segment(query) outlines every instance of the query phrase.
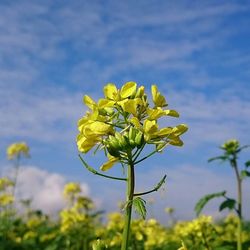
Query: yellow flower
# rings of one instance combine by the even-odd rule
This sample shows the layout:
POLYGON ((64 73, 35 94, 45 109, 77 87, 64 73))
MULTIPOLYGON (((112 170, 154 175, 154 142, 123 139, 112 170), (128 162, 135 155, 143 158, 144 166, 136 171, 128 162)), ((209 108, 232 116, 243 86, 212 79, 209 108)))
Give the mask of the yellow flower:
POLYGON ((13 203, 14 201, 14 196, 9 194, 1 194, 0 197, 0 206, 4 206, 2 207, 8 206, 8 205, 13 203))
POLYGON ((11 180, 6 177, 2 177, 4 178, 0 178, 0 191, 2 191, 6 190, 6 188, 13 186, 14 186, 14 184, 11 180))
POLYGON ((63 193, 64 197, 68 198, 81 192, 81 188, 79 183, 70 182, 68 183, 64 186, 64 190, 63 193))
POLYGON ((108 84, 104 87, 104 92, 105 98, 106 98, 110 100, 117 101, 119 100, 118 90, 116 86, 114 84, 110 83, 108 84))
POLYGON ((109 134, 113 132, 113 127, 101 121, 97 121, 89 120, 82 118, 79 122, 78 124, 80 132, 80 133, 77 138, 77 145, 80 152, 86 153, 99 142, 102 141, 102 136, 109 134))
POLYGON ((172 214, 174 212, 174 208, 170 207, 166 207, 168 208, 165 208, 165 212, 169 214, 172 214))
POLYGON ((177 111, 173 110, 163 110, 162 108, 158 107, 157 107, 153 109, 148 108, 147 111, 148 117, 149 115, 148 119, 151 120, 156 120, 163 116, 168 116, 179 117, 179 115, 177 111))
POLYGON ((79 134, 77 138, 77 142, 78 150, 83 153, 86 153, 91 149, 100 141, 99 137, 96 137, 88 138, 81 134, 79 134))
POLYGON ((103 164, 100 168, 102 171, 106 171, 113 167, 114 164, 118 162, 119 158, 114 157, 108 154, 108 156, 109 160, 103 164))
POLYGON ((185 245, 183 241, 182 242, 182 247, 177 250, 188 250, 185 245))
POLYGON ((127 82, 127 83, 123 85, 120 91, 119 91, 115 85, 111 83, 107 84, 104 88, 104 94, 107 99, 111 100, 116 101, 116 102, 121 100, 132 96, 135 95, 136 91, 137 84, 134 82, 127 82))
POLYGON ((135 116, 137 116, 137 109, 138 105, 141 105, 142 103, 141 99, 140 98, 136 98, 134 99, 126 99, 123 101, 119 102, 120 105, 124 111, 132 114, 135 116))
POLYGON ((150 108, 150 103, 144 90, 144 86, 139 86, 134 82, 126 82, 119 90, 112 82, 104 86, 104 97, 95 102, 90 96, 85 95, 83 101, 89 109, 83 117, 79 120, 78 125, 79 133, 77 137, 77 144, 79 152, 86 153, 93 148, 105 151, 106 157, 109 152, 107 161, 101 166, 101 170, 105 171, 111 168, 117 161, 126 162, 128 155, 133 155, 138 148, 143 147, 147 144, 155 144, 158 152, 162 151, 165 146, 169 145, 180 146, 184 144, 179 137, 187 130, 187 126, 182 124, 175 127, 166 127, 160 128, 157 120, 166 116, 179 117, 178 111, 170 109, 164 109, 167 105, 165 98, 158 90, 156 85, 151 86, 152 97, 154 105, 150 108))
POLYGON ((167 103, 164 96, 160 94, 156 85, 152 85, 151 88, 152 98, 154 103, 156 107, 162 107, 167 106, 167 103))
POLYGON ((220 148, 228 152, 229 153, 234 153, 238 149, 240 145, 239 141, 235 139, 231 139, 231 140, 226 141, 220 148))
POLYGON ((24 240, 27 240, 36 238, 38 235, 36 232, 32 231, 29 231, 25 233, 23 237, 24 240))
POLYGON ((28 145, 24 142, 17 142, 19 143, 14 143, 10 145, 7 149, 7 156, 9 160, 10 158, 10 160, 15 158, 19 158, 22 155, 26 157, 29 157, 29 149, 28 145))
POLYGON ((54 232, 46 234, 40 236, 40 241, 43 242, 54 240, 57 236, 58 235, 54 232))
POLYGON ((128 82, 122 86, 120 94, 122 99, 124 99, 132 96, 135 95, 136 91, 137 84, 134 82, 128 82))

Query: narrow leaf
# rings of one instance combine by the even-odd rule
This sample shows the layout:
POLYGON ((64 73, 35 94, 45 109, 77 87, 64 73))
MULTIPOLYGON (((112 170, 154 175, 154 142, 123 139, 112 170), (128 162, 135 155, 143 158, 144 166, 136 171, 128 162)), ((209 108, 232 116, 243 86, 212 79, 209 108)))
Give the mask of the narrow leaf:
POLYGON ((250 165, 250 160, 246 162, 245 163, 246 168, 248 168, 250 165))
POLYGON ((195 211, 197 215, 198 216, 201 212, 204 207, 208 202, 209 201, 214 198, 221 197, 223 197, 226 193, 226 191, 221 192, 215 193, 214 193, 206 195, 199 200, 196 204, 195 207, 195 211))
POLYGON ((226 208, 228 208, 230 210, 234 209, 236 204, 236 201, 233 199, 228 199, 223 202, 221 204, 219 208, 219 211, 221 211, 225 209, 226 208))
POLYGON ((250 147, 250 145, 245 145, 241 147, 237 150, 237 154, 238 153, 244 149, 250 147))
POLYGON ((249 177, 250 177, 250 172, 246 170, 242 170, 241 172, 241 176, 242 178, 249 177))
POLYGON ((133 205, 136 213, 139 214, 145 221, 146 215, 146 201, 140 197, 136 197, 133 201, 133 205))
POLYGON ((221 155, 223 156, 219 156, 208 159, 208 162, 213 162, 211 161, 219 160, 224 161, 228 159, 228 156, 221 155))

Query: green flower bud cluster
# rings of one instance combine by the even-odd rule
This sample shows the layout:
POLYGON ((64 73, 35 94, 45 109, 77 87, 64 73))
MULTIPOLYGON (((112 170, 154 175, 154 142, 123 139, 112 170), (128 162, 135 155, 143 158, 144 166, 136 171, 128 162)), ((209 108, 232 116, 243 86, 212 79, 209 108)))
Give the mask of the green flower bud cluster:
POLYGON ((105 145, 110 155, 114 156, 115 157, 119 157, 120 155, 120 151, 123 152, 127 152, 128 149, 141 148, 144 143, 144 137, 143 132, 131 126, 128 131, 126 131, 122 134, 118 132, 117 132, 113 135, 109 135, 107 139, 104 142, 105 145))
POLYGON ((141 148, 144 142, 144 136, 142 132, 142 131, 139 130, 133 127, 130 127, 130 128, 128 132, 128 137, 130 146, 132 149, 136 147, 139 148, 141 148))

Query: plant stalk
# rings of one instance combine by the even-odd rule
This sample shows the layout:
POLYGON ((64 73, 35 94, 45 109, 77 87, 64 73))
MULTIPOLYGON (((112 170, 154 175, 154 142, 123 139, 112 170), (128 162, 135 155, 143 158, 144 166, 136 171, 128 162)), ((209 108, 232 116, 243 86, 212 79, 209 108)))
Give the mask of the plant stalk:
POLYGON ((232 160, 231 164, 235 171, 236 178, 237 180, 237 202, 238 207, 237 209, 238 217, 238 221, 237 238, 237 250, 242 250, 242 179, 240 176, 237 164, 236 157, 232 160))
POLYGON ((134 194, 135 180, 134 165, 132 161, 130 161, 129 165, 128 163, 127 176, 127 189, 126 202, 124 222, 124 226, 122 240, 121 250, 128 250, 129 242, 130 229, 131 219, 133 198, 134 194))

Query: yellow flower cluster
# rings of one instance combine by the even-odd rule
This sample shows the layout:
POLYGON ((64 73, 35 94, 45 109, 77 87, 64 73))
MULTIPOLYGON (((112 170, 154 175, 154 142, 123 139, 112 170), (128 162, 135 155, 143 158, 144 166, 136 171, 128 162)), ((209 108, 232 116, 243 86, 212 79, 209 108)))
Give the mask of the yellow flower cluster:
POLYGON ((237 149, 239 149, 240 144, 238 140, 234 139, 233 139, 226 141, 220 148, 224 150, 228 153, 231 154, 229 153, 233 153, 237 151, 237 149))
POLYGON ((151 220, 146 221, 144 227, 145 225, 145 230, 146 240, 144 244, 145 244, 145 250, 151 250, 155 249, 156 245, 158 247, 162 247, 166 244, 166 240, 169 240, 169 236, 167 235, 167 231, 154 219, 149 219, 151 220))
POLYGON ((22 155, 26 157, 29 157, 29 149, 28 145, 24 142, 17 142, 19 143, 14 143, 10 145, 7 149, 7 155, 8 159, 12 160, 13 159, 18 158, 22 155))
POLYGON ((188 250, 184 243, 185 242, 182 242, 182 246, 177 250, 188 250))
POLYGON ((0 179, 0 191, 4 191, 10 187, 12 187, 14 184, 9 178, 5 177, 1 178, 0 179))
POLYGON ((10 188, 13 187, 14 183, 8 178, 6 177, 2 177, 4 178, 0 178, 0 207, 5 207, 13 203, 14 201, 14 197, 10 192, 10 188))
POLYGON ((9 194, 1 194, 0 197, 0 207, 4 207, 9 205, 13 203, 14 202, 14 198, 13 195, 9 194))
POLYGON ((74 197, 78 195, 81 191, 81 187, 80 187, 79 183, 69 182, 71 183, 67 183, 64 188, 63 194, 66 199, 72 199, 72 197, 74 197))
POLYGON ((87 197, 81 195, 82 191, 80 186, 79 183, 69 182, 71 183, 66 184, 63 192, 64 196, 69 203, 69 207, 64 209, 60 212, 61 224, 61 232, 65 233, 66 232, 73 230, 80 227, 87 226, 91 220, 88 213, 89 211, 90 210, 94 208, 94 204, 93 204, 92 200, 87 197))
MULTIPOLYGON (((237 235, 238 219, 236 215, 232 213, 231 213, 224 219, 223 223, 219 223, 221 224, 215 226, 216 230, 218 233, 219 239, 224 241, 227 242, 235 242, 236 238, 237 240, 237 235)), ((250 235, 248 232, 244 231, 242 233, 242 242, 250 242, 250 235)))
MULTIPOLYGON (((146 221, 141 219, 137 219, 132 221, 131 228, 131 240, 133 249, 143 249, 147 250, 162 249, 166 249, 163 247, 167 246, 176 239, 170 234, 169 234, 168 230, 161 225, 154 219, 150 219, 146 221)), ((108 249, 119 249, 121 245, 122 237, 122 231, 124 224, 122 213, 112 213, 108 215, 108 222, 106 226, 97 230, 97 237, 102 239, 108 249)))
POLYGON ((151 107, 147 96, 144 90, 144 86, 137 87, 136 82, 127 82, 119 89, 113 84, 109 83, 104 88, 104 97, 95 102, 91 97, 85 95, 83 101, 89 109, 85 115, 79 120, 78 125, 79 133, 77 139, 77 145, 80 152, 86 153, 97 145, 97 149, 104 149, 108 154, 108 161, 100 168, 104 171, 112 167, 119 160, 127 158, 128 149, 133 150, 143 147, 147 144, 154 144, 158 152, 168 145, 181 146, 184 144, 179 137, 188 129, 184 123, 177 126, 160 128, 158 120, 162 117, 166 116, 179 117, 179 114, 175 110, 165 109, 168 105, 164 96, 158 90, 156 85, 151 85, 151 91, 153 104, 151 107))
POLYGON ((214 226, 212 223, 212 217, 210 216, 200 216, 200 217, 191 221, 185 222, 185 221, 177 223, 174 228, 174 234, 181 239, 185 239, 185 242, 189 243, 192 246, 198 247, 207 245, 212 240, 214 240, 215 230, 214 226))
POLYGON ((75 208, 71 208, 69 209, 65 209, 60 212, 61 222, 61 230, 62 232, 66 232, 70 230, 78 225, 85 223, 87 218, 85 214, 81 213, 76 209, 75 208))

